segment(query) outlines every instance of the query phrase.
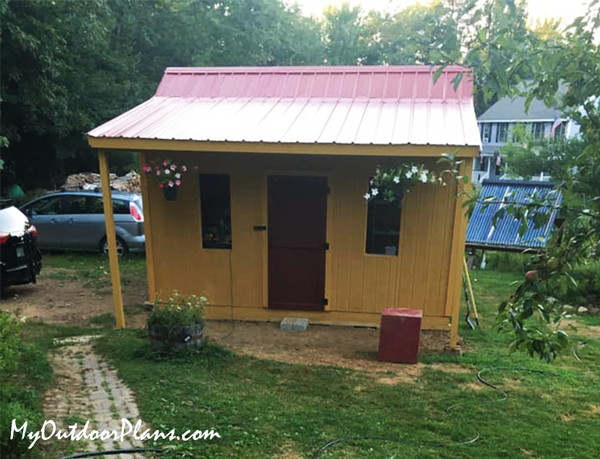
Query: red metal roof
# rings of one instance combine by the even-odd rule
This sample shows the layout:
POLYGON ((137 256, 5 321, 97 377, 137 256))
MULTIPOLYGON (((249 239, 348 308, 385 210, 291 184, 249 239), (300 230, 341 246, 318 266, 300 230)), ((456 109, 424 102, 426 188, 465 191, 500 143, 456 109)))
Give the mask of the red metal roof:
POLYGON ((167 68, 154 97, 89 132, 90 137, 111 138, 242 142, 401 145, 431 145, 480 146, 480 138, 472 98, 472 73, 465 68, 456 66, 446 67, 436 83, 430 66, 358 66, 354 67, 247 67, 225 68, 167 68), (460 73, 465 73, 461 83, 455 91, 452 80, 460 73))

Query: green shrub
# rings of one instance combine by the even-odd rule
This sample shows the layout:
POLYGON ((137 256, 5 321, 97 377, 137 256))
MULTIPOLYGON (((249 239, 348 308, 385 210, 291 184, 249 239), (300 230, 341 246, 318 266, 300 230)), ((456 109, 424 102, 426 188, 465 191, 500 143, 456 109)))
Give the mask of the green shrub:
POLYGON ((7 312, 3 311, 0 311, 0 373, 3 374, 12 372, 17 368, 20 347, 21 343, 19 339, 20 327, 20 323, 7 312))
POLYGON ((28 422, 28 430, 38 430, 41 423, 40 393, 31 386, 23 382, 23 367, 39 368, 39 362, 47 363, 45 356, 32 346, 25 345, 20 339, 20 323, 6 312, 0 312, 0 392, 2 407, 0 411, 0 448, 3 458, 17 458, 24 457, 29 443, 20 439, 9 440, 13 418, 19 427, 26 421, 28 422))
POLYGON ((600 261, 574 267, 569 273, 571 279, 566 278, 561 280, 561 298, 566 302, 581 305, 587 305, 590 297, 596 297, 600 296, 600 261))
MULTIPOLYGON (((486 264, 485 269, 486 270, 505 272, 511 272, 524 273, 530 269, 531 263, 529 259, 530 255, 522 253, 508 252, 497 252, 489 251, 485 253, 486 264)), ((475 257, 474 268, 477 269, 480 267, 482 259, 482 251, 477 251, 475 257)))
POLYGON ((149 324, 166 326, 170 331, 177 326, 192 326, 203 322, 205 305, 209 302, 206 297, 193 295, 187 296, 183 295, 177 291, 173 291, 169 296, 158 295, 156 299, 154 308, 148 318, 149 324))

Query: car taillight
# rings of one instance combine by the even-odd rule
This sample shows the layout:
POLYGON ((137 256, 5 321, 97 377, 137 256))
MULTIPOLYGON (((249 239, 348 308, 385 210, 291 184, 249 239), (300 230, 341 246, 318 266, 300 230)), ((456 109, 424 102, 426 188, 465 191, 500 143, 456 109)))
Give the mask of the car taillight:
POLYGON ((38 234, 37 228, 33 225, 31 225, 27 231, 33 238, 37 238, 38 234))
POLYGON ((0 245, 3 244, 5 244, 8 240, 10 236, 10 233, 0 232, 0 245))
POLYGON ((134 202, 130 202, 130 214, 133 219, 137 222, 143 222, 143 215, 140 211, 136 204, 134 202))

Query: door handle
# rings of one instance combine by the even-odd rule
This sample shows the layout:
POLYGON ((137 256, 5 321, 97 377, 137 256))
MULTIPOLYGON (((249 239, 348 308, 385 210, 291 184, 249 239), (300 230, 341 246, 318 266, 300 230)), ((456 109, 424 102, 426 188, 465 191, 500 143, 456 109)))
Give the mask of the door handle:
POLYGON ((75 219, 73 218, 69 218, 67 222, 70 223, 70 224, 75 222, 75 219))
POLYGON ((51 218, 50 221, 50 223, 54 224, 55 222, 56 224, 56 219, 55 218, 51 218))

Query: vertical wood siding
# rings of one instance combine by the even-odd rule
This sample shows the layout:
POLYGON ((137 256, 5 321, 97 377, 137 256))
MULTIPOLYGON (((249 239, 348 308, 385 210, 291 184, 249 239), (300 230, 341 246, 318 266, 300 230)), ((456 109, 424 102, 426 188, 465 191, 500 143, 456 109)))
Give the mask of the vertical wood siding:
MULTIPOLYGON (((368 181, 376 165, 388 162, 385 158, 356 158, 304 157, 288 155, 254 155, 182 153, 147 153, 148 159, 168 157, 183 161, 189 168, 176 201, 165 201, 159 187, 149 179, 146 206, 151 206, 152 254, 157 291, 177 289, 185 293, 208 294, 212 305, 245 308, 267 308, 266 274, 267 232, 253 230, 254 225, 266 225, 266 181, 269 174, 327 175, 330 189, 327 220, 330 249, 327 254, 326 281, 326 295, 330 302, 325 311, 378 314, 386 307, 403 307, 423 309, 425 316, 448 317, 450 313, 446 304, 456 206, 456 187, 452 184, 446 187, 417 185, 405 196, 402 207, 399 256, 371 255, 365 253, 367 203, 363 197, 368 188, 368 181), (225 173, 230 174, 233 242, 233 250, 202 249, 199 173, 225 173)), ((436 160, 422 160, 432 169, 436 169, 436 160)))

